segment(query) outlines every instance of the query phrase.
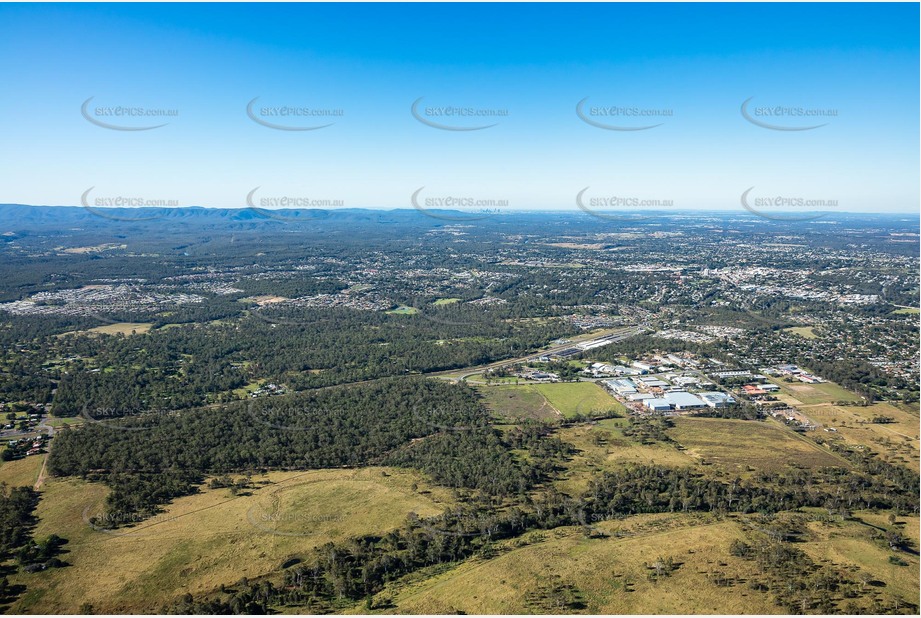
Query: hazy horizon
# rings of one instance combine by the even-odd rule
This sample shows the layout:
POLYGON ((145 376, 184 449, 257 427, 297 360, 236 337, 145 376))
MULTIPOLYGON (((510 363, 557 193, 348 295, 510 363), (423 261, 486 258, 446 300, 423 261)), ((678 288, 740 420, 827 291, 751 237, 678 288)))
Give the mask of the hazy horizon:
POLYGON ((0 5, 0 66, 7 90, 1 122, 7 145, 0 158, 5 174, 3 202, 80 205, 84 193, 96 208, 120 196, 213 208, 277 207, 272 201, 295 196, 300 207, 411 208, 414 194, 427 207, 457 196, 477 208, 572 210, 581 191, 594 210, 623 201, 651 209, 665 201, 672 210, 741 210, 740 198, 752 188, 751 199, 822 203, 822 211, 918 213, 918 6, 910 4, 797 4, 609 5, 460 5, 232 5, 214 9, 197 5, 0 5))

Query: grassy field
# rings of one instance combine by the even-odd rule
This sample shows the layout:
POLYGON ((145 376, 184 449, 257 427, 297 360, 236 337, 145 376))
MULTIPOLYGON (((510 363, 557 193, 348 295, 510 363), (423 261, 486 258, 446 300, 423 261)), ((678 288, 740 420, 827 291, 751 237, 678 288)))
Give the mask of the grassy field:
POLYGON ((137 334, 142 334, 148 332, 154 324, 150 323, 129 323, 117 323, 100 326, 88 330, 87 332, 93 333, 112 334, 122 334, 126 335, 137 334))
POLYGON ((38 539, 54 533, 69 539, 63 559, 72 566, 34 574, 21 573, 10 576, 11 583, 27 585, 26 593, 11 607, 10 613, 76 613, 82 603, 92 603, 97 613, 152 613, 181 594, 206 592, 244 577, 255 577, 277 569, 281 564, 322 543, 363 534, 381 533, 400 525, 411 511, 423 516, 438 514, 451 500, 447 490, 428 487, 420 475, 408 470, 368 468, 360 470, 331 470, 270 474, 252 478, 258 487, 249 495, 231 496, 227 489, 203 490, 200 494, 179 498, 161 514, 137 526, 119 530, 117 534, 96 531, 87 524, 88 518, 98 512, 108 491, 104 486, 71 479, 52 479, 46 484, 37 513, 40 520, 34 533, 38 539))
POLYGON ((831 382, 808 384, 797 381, 788 382, 780 378, 773 378, 769 381, 781 387, 781 394, 779 398, 795 406, 822 403, 829 403, 835 401, 859 401, 860 397, 849 391, 831 382), (788 402, 787 398, 793 400, 788 402))
POLYGON ((419 310, 413 307, 405 306, 401 306, 391 310, 385 312, 388 314, 405 315, 411 315, 415 314, 419 312, 419 310))
MULTIPOLYGON (((815 561, 829 560, 835 563, 855 566, 887 584, 883 589, 887 597, 898 595, 917 604, 919 600, 919 556, 900 551, 897 556, 908 565, 900 566, 889 561, 889 557, 895 555, 874 537, 879 531, 869 526, 888 527, 885 514, 866 512, 856 512, 852 521, 833 524, 814 522, 809 523, 810 538, 801 547, 815 561)), ((920 522, 918 517, 898 517, 897 527, 918 546, 918 531, 920 522)))
POLYGON ((838 438, 843 439, 849 443, 864 445, 881 454, 883 458, 892 463, 904 465, 918 472, 920 451, 919 444, 919 422, 917 412, 909 412, 903 407, 898 407, 884 402, 866 406, 846 406, 827 404, 818 404, 802 407, 803 412, 826 427, 832 427, 837 431, 832 434, 822 436, 829 439, 838 438), (872 423, 873 417, 890 417, 894 422, 884 424, 872 423))
POLYGON ((84 418, 79 416, 77 417, 47 417, 44 422, 44 424, 57 428, 68 426, 69 427, 78 427, 86 422, 84 418))
POLYGON ((798 335, 807 339, 815 339, 819 337, 814 333, 814 328, 810 326, 804 327, 791 327, 783 330, 787 332, 798 335))
POLYGON ((0 482, 5 483, 11 487, 22 486, 33 486, 37 479, 45 458, 46 454, 41 454, 25 457, 14 461, 0 462, 0 482))
POLYGON ((458 298, 443 298, 436 300, 433 304, 437 306, 453 304, 458 302, 462 299, 458 298))
POLYGON ((655 464, 676 467, 696 465, 696 460, 673 445, 661 443, 645 445, 623 434, 623 428, 629 424, 626 419, 605 419, 592 426, 583 425, 564 428, 557 433, 560 439, 573 445, 579 451, 566 464, 566 470, 562 479, 554 483, 560 490, 571 495, 578 495, 586 490, 591 476, 605 470, 615 470, 621 468, 626 464, 655 464))
POLYGON ((537 390, 557 409, 566 417, 572 417, 578 414, 588 415, 613 410, 625 415, 627 410, 601 387, 592 382, 576 382, 574 383, 563 383, 541 384, 536 385, 537 390))
POLYGON ((514 421, 520 421, 525 419, 546 420, 554 420, 560 418, 561 414, 537 389, 535 385, 524 385, 520 386, 499 386, 477 387, 478 391, 483 397, 487 407, 497 418, 514 421))
POLYGON ((791 464, 806 467, 839 466, 850 466, 845 460, 826 451, 773 421, 763 422, 700 418, 679 418, 668 434, 698 460, 716 465, 728 472, 739 474, 754 471, 777 471, 791 464))
POLYGON ((570 418, 580 413, 586 415, 614 410, 622 414, 626 414, 626 409, 597 384, 588 382, 570 383, 524 384, 479 387, 479 391, 484 397, 489 408, 497 417, 509 420, 519 420, 527 418, 542 420, 551 420, 561 415, 570 418))
POLYGON ((729 544, 741 534, 732 522, 717 522, 694 516, 655 515, 632 517, 617 523, 603 522, 597 527, 631 536, 620 538, 587 539, 578 529, 564 528, 544 533, 531 533, 528 544, 510 542, 497 558, 469 560, 446 572, 390 590, 397 613, 483 614, 573 613, 573 608, 536 606, 528 601, 553 583, 572 584, 578 589, 578 599, 585 607, 575 613, 603 614, 778 613, 768 596, 741 588, 729 591, 717 587, 708 580, 706 573, 718 569, 743 577, 752 566, 728 554, 729 544), (675 558, 683 564, 662 584, 649 581, 644 563, 656 560, 659 556, 675 558))
MULTIPOLYGON (((746 584, 758 573, 754 562, 732 556, 728 549, 733 540, 746 538, 747 516, 721 518, 700 514, 635 515, 622 520, 596 523, 593 527, 611 535, 606 538, 588 538, 576 528, 560 528, 547 532, 536 532, 499 544, 496 557, 470 559, 452 568, 431 571, 393 584, 378 597, 390 597, 394 604, 386 613, 477 614, 581 613, 586 614, 781 614, 787 611, 773 603, 773 593, 752 591, 746 584), (648 578, 648 564, 660 557, 673 559, 680 567, 659 583, 648 578), (551 584, 575 585, 575 599, 582 607, 554 605, 555 596, 546 594, 551 584), (719 587, 710 576, 719 572, 737 580, 731 587, 719 587), (545 600, 535 604, 535 598, 543 593, 545 600)), ((796 545, 814 560, 854 574, 864 573, 885 584, 872 591, 886 605, 896 596, 918 603, 918 557, 900 553, 909 566, 898 566, 888 562, 890 553, 870 537, 873 530, 858 521, 809 521, 803 541, 796 545)), ((904 528, 918 528, 918 518, 901 518, 904 528)), ((363 605, 353 611, 364 612, 363 605)))
POLYGON ((903 307, 892 312, 895 314, 903 314, 912 315, 921 313, 921 309, 915 308, 903 307))
POLYGON ((234 389, 232 392, 235 397, 240 398, 247 398, 253 392, 259 389, 267 380, 263 378, 252 381, 242 388, 234 389))
POLYGON ((108 324, 84 330, 63 333, 58 336, 63 336, 79 334, 105 334, 109 335, 122 334, 128 336, 134 334, 143 334, 149 332, 153 325, 152 323, 133 323, 126 322, 122 323, 116 323, 108 324))

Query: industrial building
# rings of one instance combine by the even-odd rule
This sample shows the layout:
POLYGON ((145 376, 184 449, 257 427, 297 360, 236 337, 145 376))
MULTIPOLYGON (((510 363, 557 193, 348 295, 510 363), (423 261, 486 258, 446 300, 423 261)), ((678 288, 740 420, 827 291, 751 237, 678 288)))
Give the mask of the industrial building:
POLYGON ((690 393, 689 392, 669 392, 664 395, 663 399, 677 410, 685 410, 702 408, 708 406, 700 398, 690 393))
POLYGON ((735 399, 731 396, 722 392, 702 392, 697 395, 705 404, 712 408, 722 408, 735 403, 735 399))
POLYGON ((638 392, 631 381, 624 379, 613 379, 605 381, 609 388, 619 395, 624 396, 638 392))
POLYGON ((648 410, 655 412, 666 412, 671 410, 671 406, 670 402, 663 398, 651 398, 646 400, 642 403, 648 410))
POLYGON ((655 398, 655 396, 651 394, 647 393, 635 393, 627 395, 627 400, 633 402, 646 400, 655 398))

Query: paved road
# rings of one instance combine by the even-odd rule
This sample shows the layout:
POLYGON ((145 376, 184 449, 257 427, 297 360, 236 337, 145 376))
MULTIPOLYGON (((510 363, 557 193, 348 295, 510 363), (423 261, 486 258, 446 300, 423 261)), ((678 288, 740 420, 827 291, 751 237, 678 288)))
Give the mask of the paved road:
POLYGON ((613 343, 642 333, 649 329, 640 325, 636 325, 606 332, 599 333, 564 344, 553 346, 537 352, 513 359, 507 359, 483 365, 471 367, 463 370, 451 370, 426 374, 432 377, 437 377, 454 381, 465 381, 471 376, 482 373, 487 370, 504 366, 535 361, 541 356, 550 355, 574 347, 578 343, 614 335, 613 343))

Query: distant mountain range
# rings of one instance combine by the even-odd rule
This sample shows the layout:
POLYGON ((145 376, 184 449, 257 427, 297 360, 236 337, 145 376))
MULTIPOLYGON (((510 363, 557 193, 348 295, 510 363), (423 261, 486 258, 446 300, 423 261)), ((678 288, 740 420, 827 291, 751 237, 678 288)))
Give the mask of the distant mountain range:
MULTIPOLYGON (((115 225, 123 229, 168 224, 182 225, 185 229, 255 229, 272 223, 287 230, 314 229, 321 222, 325 228, 340 229, 367 224, 424 227, 521 221, 526 218, 533 223, 535 217, 572 218, 591 223, 593 216, 573 210, 534 212, 515 211, 474 213, 454 210, 430 209, 369 209, 355 208, 274 210, 250 208, 161 207, 133 208, 69 206, 38 206, 18 204, 0 204, 0 233, 51 232, 78 229, 105 229, 112 232, 115 225)), ((752 223, 768 221, 741 210, 731 210, 646 212, 642 218, 619 220, 620 224, 640 225, 668 221, 686 221, 691 218, 730 220, 752 223)), ((821 224, 836 222, 854 223, 860 221, 904 225, 917 228, 917 215, 901 214, 826 213, 821 219, 821 224)), ((599 213, 598 221, 610 226, 612 221, 599 213)), ((789 225, 798 222, 775 220, 774 224, 789 225)))
POLYGON ((399 223, 431 221, 442 224, 451 219, 461 220, 472 218, 469 214, 453 211, 432 211, 430 216, 416 210, 332 209, 305 209, 271 210, 252 208, 159 207, 143 208, 105 208, 74 206, 36 206, 17 204, 0 204, 0 228, 27 230, 139 223, 163 221, 186 225, 219 226, 236 223, 262 223, 274 221, 289 224, 326 222, 337 223, 361 222, 370 223, 399 223))

